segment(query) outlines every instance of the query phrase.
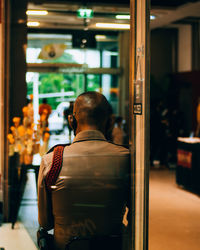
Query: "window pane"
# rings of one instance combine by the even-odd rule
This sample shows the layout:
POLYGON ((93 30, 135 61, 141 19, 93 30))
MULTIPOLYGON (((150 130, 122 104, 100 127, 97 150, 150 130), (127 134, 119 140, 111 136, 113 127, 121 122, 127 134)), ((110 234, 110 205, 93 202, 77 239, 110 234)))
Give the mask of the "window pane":
POLYGON ((103 74, 102 77, 102 94, 104 94, 112 106, 113 110, 113 111, 116 115, 118 112, 118 105, 119 97, 118 80, 118 76, 114 75, 103 74))
POLYGON ((95 91, 100 92, 100 75, 96 75, 88 74, 87 77, 87 83, 86 90, 89 91, 95 91))
POLYGON ((117 36, 101 36, 95 35, 97 43, 96 48, 84 48, 86 49, 73 48, 72 39, 73 35, 71 34, 64 35, 62 34, 58 35, 54 34, 28 34, 28 44, 26 56, 27 63, 72 63, 83 64, 87 67, 91 68, 108 67, 114 67, 114 68, 118 66, 118 45, 117 36))

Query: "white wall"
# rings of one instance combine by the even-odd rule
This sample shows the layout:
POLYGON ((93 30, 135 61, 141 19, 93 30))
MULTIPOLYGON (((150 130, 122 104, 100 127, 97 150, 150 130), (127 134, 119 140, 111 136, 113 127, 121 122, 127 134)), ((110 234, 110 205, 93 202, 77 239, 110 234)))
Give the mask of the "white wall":
POLYGON ((178 40, 178 72, 192 71, 192 29, 191 25, 182 25, 179 27, 178 40))

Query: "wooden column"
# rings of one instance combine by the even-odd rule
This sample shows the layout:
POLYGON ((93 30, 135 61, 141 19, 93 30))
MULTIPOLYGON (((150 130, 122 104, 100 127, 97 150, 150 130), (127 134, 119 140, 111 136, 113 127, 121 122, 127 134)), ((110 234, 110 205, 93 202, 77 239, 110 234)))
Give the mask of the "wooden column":
POLYGON ((16 0, 2 0, 3 10, 2 16, 3 24, 3 44, 2 44, 4 53, 3 56, 3 62, 4 66, 3 68, 2 93, 3 97, 1 105, 3 105, 3 114, 1 114, 1 120, 3 116, 3 123, 1 129, 3 136, 2 142, 3 148, 2 157, 3 167, 3 211, 4 221, 8 221, 10 212, 9 195, 10 191, 9 176, 8 151, 8 147, 7 136, 12 120, 13 116, 22 116, 22 108, 26 103, 26 93, 27 95, 26 86, 26 60, 25 51, 27 42, 26 13, 27 4, 27 0, 18 1, 16 0))
POLYGON ((0 214, 2 213, 3 197, 3 187, 2 183, 3 179, 3 174, 4 156, 4 69, 5 71, 4 64, 4 48, 3 44, 4 30, 4 17, 3 13, 4 3, 2 0, 0 0, 0 56, 1 54, 0 61, 0 214))
POLYGON ((27 28, 26 23, 27 19, 26 16, 27 4, 27 0, 17 1, 19 0, 11 0, 10 3, 10 82, 9 109, 10 121, 15 116, 22 116, 22 107, 26 105, 26 97, 27 93, 26 80, 26 56, 27 34, 27 28))
POLYGON ((150 19, 149 6, 149 0, 131 0, 130 10, 131 12, 131 22, 130 39, 131 43, 130 50, 130 68, 129 97, 130 109, 129 113, 130 119, 130 146, 132 157, 132 234, 131 249, 138 250, 144 250, 148 249, 148 208, 149 186, 149 110, 150 112, 149 99, 150 95, 149 90, 149 33, 149 23, 150 19))
POLYGON ((1 156, 2 180, 3 202, 3 217, 4 221, 8 221, 9 211, 9 204, 8 199, 9 195, 8 191, 9 187, 8 182, 8 145, 7 141, 8 127, 9 123, 8 122, 9 119, 8 115, 9 105, 8 99, 9 93, 9 69, 10 71, 9 62, 9 30, 10 6, 9 1, 3 0, 2 1, 2 16, 1 14, 2 22, 2 45, 1 43, 2 49, 2 58, 1 56, 2 63, 2 69, 1 96, 1 137, 1 156))

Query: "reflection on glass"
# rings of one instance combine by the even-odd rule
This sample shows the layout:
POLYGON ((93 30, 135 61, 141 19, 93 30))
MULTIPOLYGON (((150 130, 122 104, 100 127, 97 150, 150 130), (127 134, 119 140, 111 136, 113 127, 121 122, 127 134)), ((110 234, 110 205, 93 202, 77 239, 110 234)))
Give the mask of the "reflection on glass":
POLYGON ((67 35, 45 34, 28 34, 28 43, 26 56, 27 63, 65 63, 86 64, 90 68, 95 68, 104 67, 106 68, 117 67, 118 55, 118 47, 117 36, 113 37, 109 36, 95 36, 97 41, 96 48, 87 48, 83 49, 73 48, 72 40, 73 36, 69 34, 67 35))

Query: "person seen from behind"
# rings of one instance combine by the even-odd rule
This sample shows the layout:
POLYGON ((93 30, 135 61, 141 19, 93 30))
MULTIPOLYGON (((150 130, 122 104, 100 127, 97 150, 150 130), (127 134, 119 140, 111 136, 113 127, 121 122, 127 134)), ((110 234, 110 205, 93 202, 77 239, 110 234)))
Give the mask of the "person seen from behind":
MULTIPOLYGON (((87 92, 82 94, 76 99, 73 110, 73 114, 69 115, 69 123, 74 132, 75 137, 71 145, 65 146, 63 150, 60 168, 55 183, 52 180, 57 169, 54 163, 56 150, 60 148, 56 145, 50 152, 43 156, 39 172, 38 185, 38 218, 40 226, 45 230, 49 230, 54 229, 53 242, 54 246, 53 249, 60 250, 67 249, 66 246, 70 249, 105 250, 111 249, 122 250, 122 233, 124 226, 122 223, 125 210, 129 205, 129 187, 130 155, 128 150, 122 146, 116 145, 107 141, 106 137, 109 133, 112 122, 110 105, 106 99, 102 94, 95 92, 87 92), (90 248, 87 248, 86 240, 80 239, 89 239, 90 248), (79 238, 79 241, 73 241, 74 237, 79 238), (70 248, 74 243, 76 248, 70 248)), ((57 158, 58 163, 60 158, 57 158)))
POLYGON ((121 145, 125 144, 124 143, 124 138, 125 134, 123 130, 122 125, 123 118, 121 116, 117 116, 119 117, 116 117, 115 121, 115 125, 112 131, 112 139, 113 143, 121 145))
POLYGON ((73 113, 73 109, 74 103, 73 101, 70 101, 69 106, 68 108, 64 109, 64 113, 63 111, 64 117, 64 127, 66 123, 67 127, 67 128, 69 132, 69 140, 71 144, 71 137, 72 129, 70 125, 68 120, 68 116, 72 114, 73 113))
POLYGON ((47 99, 45 97, 42 101, 42 102, 39 106, 39 112, 40 118, 41 120, 45 120, 45 126, 48 127, 48 120, 49 116, 52 112, 52 110, 51 106, 47 103, 47 99))

